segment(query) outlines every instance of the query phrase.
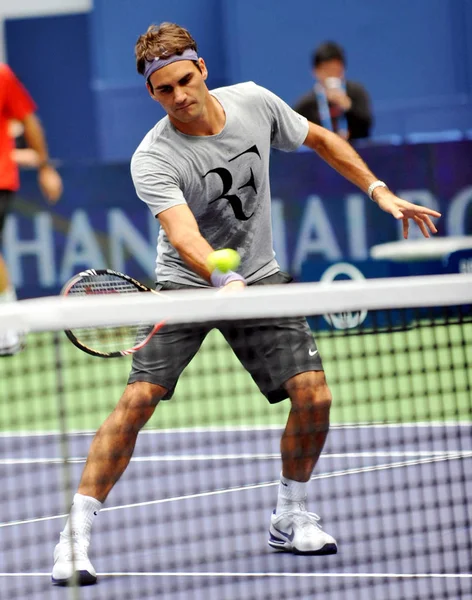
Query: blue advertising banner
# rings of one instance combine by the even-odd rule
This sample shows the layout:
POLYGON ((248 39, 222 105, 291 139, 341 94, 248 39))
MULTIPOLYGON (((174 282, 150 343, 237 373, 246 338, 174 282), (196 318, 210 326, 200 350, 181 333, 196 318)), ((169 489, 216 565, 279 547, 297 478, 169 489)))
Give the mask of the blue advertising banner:
MULTIPOLYGON (((23 172, 21 189, 4 229, 4 253, 20 298, 56 294, 67 279, 84 268, 110 267, 127 273, 145 282, 153 282, 156 250, 157 223, 145 205, 136 196, 127 164, 105 165, 66 165, 60 170, 64 180, 64 196, 56 206, 49 208, 40 197, 34 172, 23 172)), ((388 265, 370 261, 370 248, 375 245, 401 239, 401 225, 382 211, 353 185, 344 179, 314 153, 308 151, 288 154, 274 151, 271 168, 271 180, 273 203, 274 246, 281 267, 293 273, 297 279, 318 280, 330 265, 342 262, 360 266, 365 277, 384 276, 390 272, 388 265)), ((472 141, 436 144, 366 147, 359 152, 377 176, 387 182, 393 191, 407 200, 437 208, 443 215, 437 224, 440 236, 457 236, 472 235, 472 141)), ((410 238, 419 235, 413 226, 410 238)), ((433 271, 437 272, 438 265, 428 265, 433 271)), ((463 258, 461 265, 470 265, 463 258)))
POLYGON ((58 294, 63 284, 73 275, 84 268, 102 268, 109 267, 133 275, 144 282, 152 282, 156 252, 158 224, 145 205, 136 196, 127 164, 116 165, 68 166, 61 169, 64 185, 64 197, 54 206, 49 206, 41 199, 36 183, 34 172, 23 173, 22 186, 14 205, 14 213, 7 218, 3 235, 4 253, 19 298, 58 294))
MULTIPOLYGON (((277 254, 280 260, 298 277, 301 273, 303 263, 308 260, 329 262, 369 260, 371 246, 402 239, 401 224, 382 211, 353 185, 342 177, 311 152, 293 154, 274 153, 271 174, 277 254)), ((365 148, 360 152, 373 172, 388 184, 395 193, 405 199, 440 211, 443 217, 437 222, 438 236, 463 236, 472 234, 472 141, 453 143, 391 146, 365 148)), ((418 229, 412 225, 410 232, 410 239, 423 237, 418 229)))

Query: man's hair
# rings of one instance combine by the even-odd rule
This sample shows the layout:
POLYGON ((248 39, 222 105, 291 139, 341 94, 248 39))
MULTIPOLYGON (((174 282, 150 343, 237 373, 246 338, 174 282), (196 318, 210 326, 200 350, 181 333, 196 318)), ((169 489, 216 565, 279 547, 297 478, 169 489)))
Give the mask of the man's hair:
POLYGON ((318 46, 314 52, 312 56, 312 66, 317 67, 321 64, 328 61, 333 60, 340 60, 345 67, 346 63, 345 53, 343 49, 340 45, 336 43, 331 41, 327 41, 318 46))
MULTIPOLYGON (((137 71, 142 75, 145 73, 145 60, 151 61, 157 57, 163 57, 182 54, 186 49, 192 49, 197 51, 197 45, 195 41, 187 30, 174 23, 164 22, 158 26, 152 24, 145 33, 139 36, 135 46, 135 51, 137 71)), ((194 63, 200 68, 196 61, 194 63)))

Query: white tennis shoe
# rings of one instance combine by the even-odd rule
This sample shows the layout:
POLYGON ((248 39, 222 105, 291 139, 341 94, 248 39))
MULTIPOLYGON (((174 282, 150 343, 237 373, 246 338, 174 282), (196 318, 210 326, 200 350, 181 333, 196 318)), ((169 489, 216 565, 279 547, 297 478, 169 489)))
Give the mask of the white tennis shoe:
POLYGON ((271 517, 269 545, 279 550, 295 554, 314 555, 324 555, 337 553, 337 547, 336 540, 331 536, 323 531, 319 524, 320 516, 305 510, 297 511, 283 512, 277 515, 275 510, 271 517))
POLYGON ((51 578, 53 584, 65 586, 70 584, 83 586, 95 584, 97 580, 96 572, 88 557, 88 550, 89 542, 85 537, 77 536, 73 538, 60 533, 60 541, 56 546, 54 552, 54 564, 51 578))

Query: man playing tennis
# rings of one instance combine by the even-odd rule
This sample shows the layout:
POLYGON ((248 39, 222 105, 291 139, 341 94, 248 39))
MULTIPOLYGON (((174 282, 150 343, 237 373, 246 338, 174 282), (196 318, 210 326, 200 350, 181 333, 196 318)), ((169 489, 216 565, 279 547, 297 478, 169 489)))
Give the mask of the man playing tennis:
MULTIPOLYGON (((383 182, 378 181, 351 146, 334 133, 308 122, 272 93, 250 82, 209 91, 206 85, 207 69, 189 32, 175 24, 166 23, 151 27, 139 38, 135 47, 138 72, 143 75, 152 99, 158 101, 167 113, 144 138, 132 158, 131 172, 138 195, 160 221, 156 274, 159 290, 211 286, 244 292, 245 285, 289 282, 290 277, 280 271, 273 253, 270 212, 269 159, 271 147, 290 152, 305 143, 340 173, 370 195, 380 208, 403 221, 404 236, 408 235, 409 218, 416 222, 425 236, 436 230, 429 216, 440 217, 438 212, 408 203, 391 193, 383 182), (206 263, 213 250, 227 247, 236 249, 242 258, 239 273, 210 271, 206 263)), ((281 441, 282 469, 276 507, 271 517, 269 544, 276 549, 302 554, 329 554, 337 552, 336 540, 319 526, 319 517, 306 509, 307 485, 328 434, 331 397, 316 346, 305 319, 286 319, 224 325, 220 329, 270 404, 288 397, 292 405, 281 441)), ((130 461, 139 430, 147 423, 161 399, 170 399, 180 374, 198 350, 210 326, 164 327, 134 358, 128 384, 113 413, 106 420, 94 438, 69 518, 56 547, 52 580, 60 585, 69 582, 77 570, 80 584, 94 583, 97 575, 87 555, 93 519, 130 461)))

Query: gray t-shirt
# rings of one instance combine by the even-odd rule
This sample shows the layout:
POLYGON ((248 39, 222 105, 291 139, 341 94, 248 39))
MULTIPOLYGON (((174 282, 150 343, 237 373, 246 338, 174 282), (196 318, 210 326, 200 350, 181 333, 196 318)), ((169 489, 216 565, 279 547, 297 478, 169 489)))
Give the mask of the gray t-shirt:
MULTIPOLYGON (((275 257, 272 240, 269 171, 270 146, 285 151, 293 151, 303 143, 308 133, 308 121, 293 110, 277 96, 252 82, 247 82, 210 91, 221 104, 226 114, 226 124, 219 134, 211 136, 188 136, 176 130, 167 117, 162 118, 142 141, 131 159, 131 173, 138 197, 147 204, 154 216, 176 205, 187 204, 195 217, 201 234, 214 249, 233 248, 241 255, 241 264, 238 270, 250 284, 279 270, 275 257)), ((156 269, 157 280, 207 287, 208 283, 188 267, 172 246, 162 227, 158 235, 156 269)))

